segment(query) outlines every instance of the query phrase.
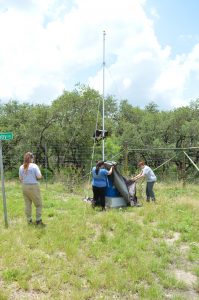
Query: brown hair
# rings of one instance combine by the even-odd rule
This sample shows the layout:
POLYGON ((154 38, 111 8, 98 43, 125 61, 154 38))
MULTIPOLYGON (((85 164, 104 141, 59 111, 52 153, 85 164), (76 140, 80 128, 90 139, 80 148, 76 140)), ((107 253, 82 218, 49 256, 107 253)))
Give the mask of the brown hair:
POLYGON ((25 172, 26 174, 28 169, 30 162, 31 164, 31 161, 34 157, 32 153, 31 152, 27 152, 26 154, 25 152, 23 165, 25 172))
POLYGON ((96 170, 95 171, 97 175, 98 175, 100 167, 103 165, 104 165, 104 161, 98 161, 96 165, 96 170))
POLYGON ((145 164, 145 163, 142 159, 138 164, 139 168, 140 166, 144 166, 145 164))

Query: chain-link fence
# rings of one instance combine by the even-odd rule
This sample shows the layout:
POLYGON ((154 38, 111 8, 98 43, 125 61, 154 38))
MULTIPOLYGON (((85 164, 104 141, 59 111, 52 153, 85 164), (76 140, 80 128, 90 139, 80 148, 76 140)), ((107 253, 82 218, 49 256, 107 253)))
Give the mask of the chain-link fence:
MULTIPOLYGON (((89 180, 92 165, 95 165, 96 160, 100 159, 101 151, 99 147, 92 157, 93 148, 87 149, 83 149, 80 147, 74 147, 70 153, 66 147, 68 146, 53 144, 44 144, 41 149, 40 145, 24 145, 22 151, 18 152, 16 148, 15 151, 7 151, 6 143, 3 147, 3 160, 6 179, 17 179, 19 166, 23 163, 23 157, 25 152, 29 151, 34 153, 35 157, 35 161, 41 169, 43 177, 46 183, 62 182, 72 191, 76 185, 80 184, 89 180)), ((137 163, 141 160, 144 160, 155 172, 159 181, 168 182, 181 181, 191 183, 199 183, 199 173, 197 167, 197 161, 195 167, 191 162, 187 156, 181 151, 174 153, 171 151, 166 153, 161 150, 155 150, 145 151, 145 149, 131 149, 129 150, 125 148, 119 153, 112 157, 107 156, 109 161, 113 160, 117 162, 117 167, 123 176, 130 177, 136 174, 140 171, 137 167, 137 163)))

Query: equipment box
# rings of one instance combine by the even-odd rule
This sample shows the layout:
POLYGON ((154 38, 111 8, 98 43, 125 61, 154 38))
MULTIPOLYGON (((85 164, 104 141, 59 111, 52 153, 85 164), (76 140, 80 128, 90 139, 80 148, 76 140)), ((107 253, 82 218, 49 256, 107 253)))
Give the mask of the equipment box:
POLYGON ((105 199, 105 204, 106 206, 111 208, 118 207, 125 207, 127 206, 126 202, 123 197, 110 197, 106 196, 105 199))

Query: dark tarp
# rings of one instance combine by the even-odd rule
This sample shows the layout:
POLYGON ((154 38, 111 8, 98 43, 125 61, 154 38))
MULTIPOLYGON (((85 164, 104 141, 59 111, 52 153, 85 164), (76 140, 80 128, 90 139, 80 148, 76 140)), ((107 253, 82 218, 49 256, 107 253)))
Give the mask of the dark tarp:
POLYGON ((129 191, 124 178, 118 171, 115 167, 113 170, 113 181, 116 188, 120 193, 128 205, 130 202, 130 196, 129 191))
POLYGON ((113 172, 111 176, 113 180, 113 182, 116 188, 124 199, 126 201, 127 205, 132 205, 132 201, 134 204, 137 203, 136 190, 136 184, 133 180, 129 179, 126 178, 121 175, 117 169, 117 168, 114 162, 106 162, 105 166, 106 165, 109 170, 111 166, 114 165, 114 167, 113 172))

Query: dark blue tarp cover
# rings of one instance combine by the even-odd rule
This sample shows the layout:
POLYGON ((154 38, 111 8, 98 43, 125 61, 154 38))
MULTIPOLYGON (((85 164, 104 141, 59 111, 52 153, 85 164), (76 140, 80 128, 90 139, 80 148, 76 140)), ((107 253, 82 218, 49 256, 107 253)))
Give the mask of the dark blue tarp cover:
POLYGON ((113 165, 114 165, 114 168, 111 176, 110 177, 110 181, 113 182, 114 185, 126 202, 128 206, 131 202, 132 201, 137 201, 136 194, 136 186, 135 182, 130 179, 123 177, 117 169, 115 162, 106 162, 105 164, 108 169, 113 165))

